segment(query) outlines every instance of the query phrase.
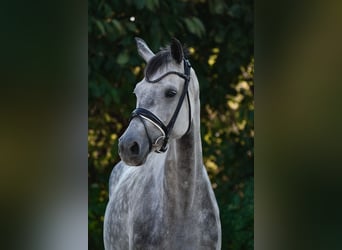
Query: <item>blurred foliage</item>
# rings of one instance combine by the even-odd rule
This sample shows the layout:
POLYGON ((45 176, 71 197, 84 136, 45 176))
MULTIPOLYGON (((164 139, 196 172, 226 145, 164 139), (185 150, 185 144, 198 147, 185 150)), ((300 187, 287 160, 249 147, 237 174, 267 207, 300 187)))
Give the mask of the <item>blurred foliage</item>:
POLYGON ((88 62, 89 66, 88 101, 89 127, 88 131, 89 231, 89 249, 95 250, 103 249, 102 229, 104 212, 108 197, 108 179, 113 166, 120 160, 117 153, 117 140, 127 126, 130 113, 135 106, 135 98, 132 92, 135 85, 143 76, 144 63, 137 53, 134 36, 142 37, 154 51, 158 51, 160 47, 167 45, 172 37, 176 37, 187 46, 190 53, 189 58, 197 74, 201 90, 201 128, 204 160, 219 204, 222 226, 222 249, 254 249, 253 234, 254 221, 253 217, 254 169, 253 165, 254 151, 254 97, 253 12, 253 0, 164 0, 89 0, 88 5, 88 62))

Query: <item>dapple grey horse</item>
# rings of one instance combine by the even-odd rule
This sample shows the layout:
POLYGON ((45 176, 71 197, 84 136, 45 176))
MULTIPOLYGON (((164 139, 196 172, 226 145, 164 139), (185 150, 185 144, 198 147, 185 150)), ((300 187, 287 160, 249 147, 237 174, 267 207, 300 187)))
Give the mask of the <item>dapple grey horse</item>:
POLYGON ((199 85, 195 72, 191 67, 189 61, 185 59, 182 46, 177 39, 172 39, 171 45, 154 54, 142 39, 136 38, 138 52, 146 62, 145 75, 144 79, 137 84, 134 90, 137 100, 137 105, 132 114, 129 126, 119 140, 119 153, 122 160, 114 168, 109 179, 109 201, 106 209, 104 221, 104 244, 106 250, 129 250, 133 249, 160 250, 205 250, 221 249, 221 229, 218 206, 202 159, 202 149, 200 133, 200 112, 199 85))

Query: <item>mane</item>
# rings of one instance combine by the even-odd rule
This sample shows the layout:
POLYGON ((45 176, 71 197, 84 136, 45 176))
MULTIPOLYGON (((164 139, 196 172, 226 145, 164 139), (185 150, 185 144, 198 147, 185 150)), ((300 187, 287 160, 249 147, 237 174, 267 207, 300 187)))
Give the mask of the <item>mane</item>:
MULTIPOLYGON (((171 53, 170 46, 166 46, 168 47, 163 48, 150 59, 147 64, 145 70, 145 75, 146 77, 151 79, 154 74, 159 70, 157 69, 164 67, 172 61, 172 57, 171 53)), ((184 56, 187 57, 189 53, 187 48, 183 47, 184 56)))

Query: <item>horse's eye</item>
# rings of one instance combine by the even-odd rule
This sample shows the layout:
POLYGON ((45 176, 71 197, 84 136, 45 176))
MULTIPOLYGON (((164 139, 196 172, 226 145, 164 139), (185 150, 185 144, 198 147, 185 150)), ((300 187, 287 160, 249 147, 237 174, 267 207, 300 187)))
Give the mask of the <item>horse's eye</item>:
POLYGON ((168 97, 174 97, 177 93, 178 92, 174 89, 169 89, 165 92, 165 96, 168 97))

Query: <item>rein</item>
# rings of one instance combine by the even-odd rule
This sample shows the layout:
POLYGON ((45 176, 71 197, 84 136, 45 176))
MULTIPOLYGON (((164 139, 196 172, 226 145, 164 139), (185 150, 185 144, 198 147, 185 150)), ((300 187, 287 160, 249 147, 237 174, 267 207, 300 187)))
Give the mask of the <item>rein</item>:
POLYGON ((155 80, 150 80, 147 76, 146 78, 147 82, 154 83, 158 82, 162 79, 168 75, 173 74, 177 75, 184 79, 184 87, 175 110, 168 124, 166 126, 158 117, 148 110, 143 108, 136 108, 132 113, 130 119, 131 120, 136 117, 137 117, 143 122, 145 129, 147 135, 149 140, 150 148, 158 146, 163 142, 160 148, 155 150, 155 152, 160 153, 166 152, 169 136, 173 128, 177 118, 183 102, 186 94, 187 98, 189 107, 189 120, 187 132, 185 133, 186 135, 189 131, 191 123, 191 108, 189 96, 188 92, 188 88, 190 80, 190 73, 191 65, 188 59, 183 58, 184 66, 184 74, 176 71, 170 71, 164 74, 155 80), (154 143, 152 143, 151 139, 147 130, 144 120, 148 121, 161 131, 162 136, 158 137, 154 143))

